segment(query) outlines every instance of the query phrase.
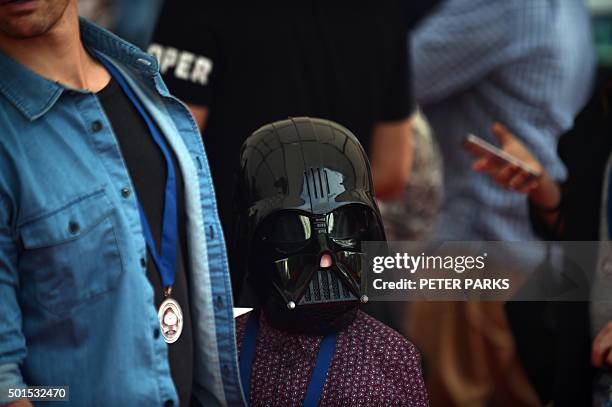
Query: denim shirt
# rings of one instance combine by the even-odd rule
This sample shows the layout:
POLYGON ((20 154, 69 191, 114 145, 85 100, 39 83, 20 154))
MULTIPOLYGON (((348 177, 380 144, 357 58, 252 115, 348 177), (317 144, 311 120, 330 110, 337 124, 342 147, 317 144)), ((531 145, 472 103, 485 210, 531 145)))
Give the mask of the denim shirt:
MULTIPOLYGON (((39 76, 0 52, 0 404, 7 401, 7 387, 29 385, 68 386, 72 405, 122 405, 149 406, 178 405, 178 398, 170 375, 167 346, 161 334, 152 289, 146 275, 146 246, 133 187, 115 136, 95 93, 68 88, 39 76)), ((194 395, 204 405, 244 405, 238 371, 231 291, 224 239, 218 218, 213 186, 200 132, 184 104, 171 96, 159 76, 157 60, 111 34, 83 20, 80 33, 86 47, 103 55, 123 74, 164 135, 176 155, 185 182, 186 224, 189 259, 189 279, 194 335, 194 395)))

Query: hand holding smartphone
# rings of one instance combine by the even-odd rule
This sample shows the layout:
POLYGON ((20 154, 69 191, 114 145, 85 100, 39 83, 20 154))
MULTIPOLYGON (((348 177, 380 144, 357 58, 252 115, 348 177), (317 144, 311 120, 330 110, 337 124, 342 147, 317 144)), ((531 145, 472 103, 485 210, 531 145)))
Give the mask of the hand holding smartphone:
POLYGON ((561 193, 558 183, 548 175, 539 162, 527 147, 501 123, 495 123, 492 128, 493 133, 499 141, 502 147, 501 149, 473 135, 468 135, 463 142, 464 148, 476 157, 472 166, 474 170, 488 174, 494 181, 508 189, 527 194, 532 205, 540 209, 551 222, 556 220, 556 216, 561 198, 561 193))
POLYGON ((523 182, 527 183, 538 179, 541 175, 541 171, 535 169, 526 162, 517 158, 488 142, 470 133, 464 140, 463 147, 474 156, 480 159, 486 159, 489 165, 496 168, 500 172, 510 167, 514 167, 525 173, 523 182))

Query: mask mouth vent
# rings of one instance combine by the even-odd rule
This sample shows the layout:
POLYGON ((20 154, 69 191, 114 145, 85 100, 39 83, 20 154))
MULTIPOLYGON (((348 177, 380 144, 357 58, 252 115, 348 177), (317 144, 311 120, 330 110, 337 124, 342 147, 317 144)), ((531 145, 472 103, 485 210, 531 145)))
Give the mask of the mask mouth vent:
POLYGON ((320 269, 313 277, 310 282, 299 302, 299 305, 328 303, 333 302, 343 302, 357 299, 332 269, 320 269))

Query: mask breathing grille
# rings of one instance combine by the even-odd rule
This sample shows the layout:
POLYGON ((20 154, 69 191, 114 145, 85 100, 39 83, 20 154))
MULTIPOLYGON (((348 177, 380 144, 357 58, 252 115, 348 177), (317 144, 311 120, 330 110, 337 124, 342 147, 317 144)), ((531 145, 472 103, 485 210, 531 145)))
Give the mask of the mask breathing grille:
POLYGON ((313 304, 339 301, 343 301, 355 299, 355 297, 347 288, 332 269, 321 269, 313 277, 300 301, 300 305, 305 304, 313 304))
POLYGON ((308 190, 310 196, 316 199, 322 199, 330 194, 330 189, 327 171, 325 169, 321 170, 320 168, 312 168, 304 172, 304 176, 307 182, 306 183, 308 190))

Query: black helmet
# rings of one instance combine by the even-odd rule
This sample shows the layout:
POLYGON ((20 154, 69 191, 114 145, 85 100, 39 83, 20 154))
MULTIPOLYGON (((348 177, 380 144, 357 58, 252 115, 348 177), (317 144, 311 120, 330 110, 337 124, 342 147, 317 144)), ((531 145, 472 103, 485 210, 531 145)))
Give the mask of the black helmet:
POLYGON ((247 280, 257 293, 269 321, 277 328, 299 333, 321 334, 340 329, 352 322, 359 302, 367 302, 361 286, 361 271, 363 259, 360 242, 385 240, 383 225, 375 199, 369 163, 362 146, 349 130, 331 121, 311 118, 294 118, 266 125, 254 132, 244 143, 241 150, 241 169, 238 192, 239 227, 237 244, 245 254, 247 280))

